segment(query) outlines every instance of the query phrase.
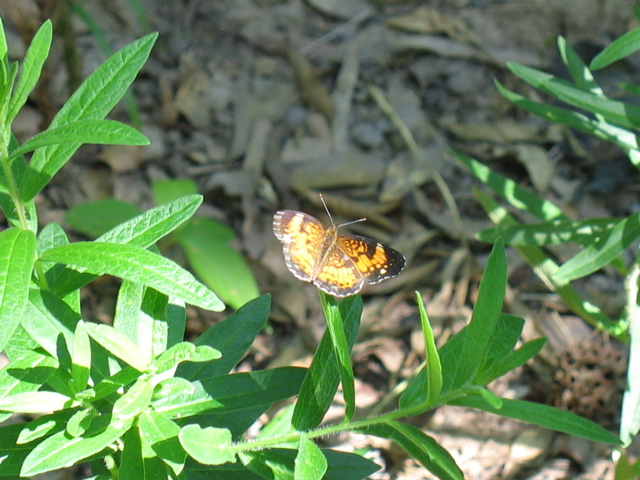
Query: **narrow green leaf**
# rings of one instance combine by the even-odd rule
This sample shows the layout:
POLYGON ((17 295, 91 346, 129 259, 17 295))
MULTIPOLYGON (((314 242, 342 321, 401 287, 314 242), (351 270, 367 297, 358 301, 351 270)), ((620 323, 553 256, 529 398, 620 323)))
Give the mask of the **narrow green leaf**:
POLYGON ((640 28, 635 28, 621 37, 615 40, 611 43, 602 51, 593 58, 589 66, 593 70, 601 69, 607 66, 632 54, 640 49, 640 28))
MULTIPOLYGON (((29 423, 17 425, 21 427, 16 443, 19 444, 26 444, 42 438, 56 432, 64 431, 66 425, 74 412, 72 409, 68 409, 41 416, 30 421, 29 423)), ((0 426, 0 438, 4 438, 4 433, 0 426)), ((4 468, 2 473, 5 473, 4 468)), ((6 451, 4 448, 2 451, 6 451)))
POLYGON ((36 249, 36 239, 34 233, 29 230, 22 230, 15 228, 10 228, 0 233, 0 323, 2 327, 0 331, 0 350, 1 352, 9 341, 22 317, 27 301, 32 271, 35 259, 36 249))
POLYGON ((442 390, 443 383, 442 372, 442 368, 433 333, 423 301, 419 293, 416 290, 415 294, 419 310, 425 345, 425 352, 426 364, 415 377, 411 381, 401 396, 399 402, 399 406, 403 409, 422 404, 427 408, 435 403, 438 399, 442 390))
MULTIPOLYGON (((66 233, 59 224, 52 222, 48 224, 39 232, 37 250, 38 256, 48 249, 59 246, 69 244, 66 233)), ((54 265, 43 265, 43 269, 48 287, 52 290, 54 290, 60 274, 67 268, 62 265, 56 264, 54 265)), ((76 312, 81 312, 80 292, 79 288, 62 296, 63 301, 72 309, 76 312)))
POLYGON ((566 81, 562 80, 551 75, 526 66, 509 63, 508 67, 512 73, 537 88, 575 107, 601 115, 608 121, 625 128, 634 129, 640 128, 640 107, 622 102, 613 100, 587 92, 566 81))
POLYGON ((116 422, 110 423, 111 419, 106 415, 97 418, 92 424, 90 429, 82 436, 74 438, 69 436, 66 432, 62 431, 50 436, 38 444, 29 454, 23 463, 20 475, 26 477, 66 467, 77 463, 97 453, 110 446, 128 430, 132 422, 130 421, 123 424, 116 422))
POLYGON ((73 347, 71 352, 72 368, 71 374, 73 381, 73 391, 80 392, 86 389, 90 374, 91 362, 91 348, 89 338, 87 331, 86 324, 81 320, 76 325, 76 329, 74 335, 73 347))
POLYGON ((502 408, 497 409, 487 403, 481 396, 466 396, 457 398, 446 403, 451 405, 475 408, 506 417, 520 420, 553 430, 594 441, 617 445, 621 445, 621 441, 613 434, 596 424, 572 413, 556 409, 549 406, 525 401, 502 399, 502 408))
POLYGON ((488 187, 501 196, 512 205, 517 208, 530 213, 544 221, 561 220, 568 220, 561 210, 551 202, 542 199, 536 195, 524 189, 511 180, 494 172, 486 166, 475 160, 451 150, 451 154, 462 163, 479 180, 488 187))
POLYGON ((213 293, 200 283, 188 272, 169 259, 157 255, 137 246, 99 242, 79 242, 47 250, 39 260, 66 264, 95 275, 108 274, 128 280, 150 286, 167 295, 178 297, 191 304, 208 310, 219 311, 224 309, 224 305, 213 293))
POLYGON ((460 387, 473 378, 485 360, 494 330, 500 314, 506 287, 507 275, 506 257, 502 241, 498 240, 494 246, 487 262, 479 287, 477 303, 474 307, 472 317, 467 329, 461 355, 457 366, 452 385, 454 389, 460 387))
POLYGON ((483 372, 482 376, 476 378, 475 381, 478 385, 485 385, 507 373, 523 365, 529 360, 539 353, 546 343, 546 338, 540 338, 529 341, 513 352, 492 365, 483 372))
POLYGON ((198 425, 187 425, 181 429, 178 437, 181 444, 187 453, 197 461, 206 465, 218 465, 229 462, 235 462, 235 454, 230 449, 232 439, 230 430, 211 427, 203 428, 198 425))
POLYGON ((65 430, 71 437, 78 437, 84 434, 90 426, 94 418, 98 416, 98 411, 92 406, 76 411, 66 423, 65 430))
POLYGON ((95 341, 116 357, 122 360, 141 372, 146 370, 149 365, 142 357, 142 355, 134 342, 126 336, 109 325, 88 323, 86 327, 89 334, 95 341))
MULTIPOLYGON (((185 197, 169 204, 154 208, 128 221, 121 224, 99 237, 96 241, 136 245, 143 248, 147 248, 176 228, 191 217, 203 200, 201 195, 185 197)), ((62 269, 56 269, 51 272, 53 278, 49 278, 49 271, 46 276, 52 292, 59 296, 64 296, 76 291, 94 279, 96 275, 91 275, 87 273, 80 273, 64 266, 62 269)))
MULTIPOLYGON (((300 431, 307 431, 318 427, 332 403, 340 381, 339 364, 328 328, 323 335, 306 375, 298 396, 292 420, 293 427, 300 431)), ((360 322, 363 306, 361 296, 354 296, 343 299, 338 305, 340 312, 340 317, 344 320, 343 325, 347 341, 347 348, 350 352, 355 342, 360 322)))
POLYGON ((322 450, 304 434, 301 434, 298 452, 295 460, 294 469, 294 480, 322 480, 328 466, 327 460, 324 456, 322 450))
POLYGON ((11 124, 19 111, 24 105, 40 77, 43 66, 48 56, 52 38, 52 21, 46 20, 38 30, 34 36, 25 55, 21 72, 16 87, 9 104, 6 121, 7 126, 11 124))
POLYGON ((16 157, 43 147, 65 144, 79 143, 83 144, 136 145, 148 145, 149 141, 145 136, 133 128, 120 122, 108 120, 98 120, 88 119, 75 121, 55 128, 50 128, 32 137, 11 153, 10 160, 16 157))
POLYGON ((152 397, 154 387, 151 383, 148 378, 139 378, 129 390, 117 400, 114 402, 112 415, 114 419, 121 421, 130 419, 136 416, 143 411, 148 408, 152 397))
POLYGON ((618 219, 610 218, 592 219, 580 221, 557 221, 533 224, 513 225, 500 225, 494 228, 484 230, 476 234, 476 238, 483 242, 493 243, 498 237, 502 238, 506 245, 535 245, 539 246, 560 244, 570 242, 574 242, 583 245, 591 243, 608 234, 616 224, 618 219))
POLYGON ((153 208, 132 219, 117 226, 99 237, 96 241, 135 245, 143 248, 147 248, 174 230, 190 218, 201 204, 203 199, 202 195, 192 195, 180 198, 170 203, 153 208))
POLYGON ((350 420, 355 412, 356 405, 355 402, 355 390, 353 369, 351 363, 351 349, 348 343, 345 330, 345 321, 337 304, 335 298, 319 290, 319 293, 324 313, 334 350, 337 361, 337 366, 341 381, 345 405, 345 419, 350 420))
POLYGON ((243 358, 256 337, 265 326, 268 320, 271 303, 269 295, 264 295, 245 305, 221 322, 217 323, 195 340, 195 346, 209 346, 222 353, 222 358, 214 361, 202 363, 187 363, 179 365, 176 375, 190 380, 207 378, 227 374, 243 358))
POLYGON ((362 430, 361 433, 369 435, 374 435, 392 440, 396 443, 405 451, 441 480, 464 480, 464 476, 462 472, 446 449, 439 445, 434 439, 415 427, 395 421, 391 421, 386 423, 372 426, 362 430))
POLYGON ((581 251, 571 259, 563 264, 554 276, 555 281, 559 283, 565 283, 583 277, 600 269, 614 261, 626 248, 640 236, 640 213, 635 213, 617 223, 615 227, 597 243, 589 246, 581 251))
POLYGON ((70 407, 73 402, 69 397, 56 392, 38 391, 19 393, 0 398, 0 410, 9 412, 20 413, 40 413, 61 410, 70 407))
MULTIPOLYGON (((149 34, 118 51, 100 66, 73 94, 52 120, 50 128, 55 128, 78 120, 93 119, 103 119, 122 97, 146 60, 157 37, 157 34, 149 34)), ((19 188, 23 200, 30 200, 39 192, 68 160, 81 144, 75 143, 39 148, 34 153, 19 188)))
POLYGON ((629 351, 627 377, 627 383, 623 398, 620 422, 620 436, 625 447, 629 445, 640 430, 640 307, 637 296, 638 288, 638 281, 640 265, 636 262, 626 283, 627 295, 627 313, 629 317, 629 351))
POLYGON ((577 87, 604 98, 604 94, 602 90, 598 85, 589 69, 574 49, 568 43, 564 37, 559 36, 557 40, 558 48, 563 61, 577 87))
POLYGON ((26 350, 18 358, 14 359, 4 368, 0 369, 0 397, 5 397, 19 393, 34 392, 44 385, 54 372, 58 365, 57 360, 53 357, 39 353, 34 351, 26 350))
POLYGON ((29 294, 29 301, 25 310, 25 320, 21 322, 22 326, 37 343, 46 351, 55 358, 64 358, 69 352, 73 343, 73 335, 77 323, 81 318, 79 314, 73 310, 63 301, 49 292, 37 289, 32 289, 29 294), (66 354, 61 350, 64 348, 68 349, 66 354), (64 338, 64 342, 60 342, 60 337, 64 338))
POLYGON ((254 408, 258 405, 267 408, 274 403, 288 398, 297 394, 307 369, 292 367, 277 368, 246 373, 225 375, 190 383, 176 378, 161 382, 159 388, 155 393, 152 405, 155 411, 167 417, 179 416, 182 418, 207 412, 225 414, 254 408), (165 390, 164 385, 168 384, 169 388, 165 390))
MULTIPOLYGON (((573 311, 591 324, 600 329, 605 330, 623 341, 628 337, 626 328, 606 315, 595 306, 583 301, 570 284, 563 284, 556 282, 554 276, 559 267, 543 250, 536 246, 515 246, 516 249, 533 268, 537 275, 547 284, 553 286, 554 290, 573 311)), ((514 225, 518 223, 504 208, 500 206, 490 197, 482 191, 474 189, 474 194, 493 222, 499 225, 514 225)))

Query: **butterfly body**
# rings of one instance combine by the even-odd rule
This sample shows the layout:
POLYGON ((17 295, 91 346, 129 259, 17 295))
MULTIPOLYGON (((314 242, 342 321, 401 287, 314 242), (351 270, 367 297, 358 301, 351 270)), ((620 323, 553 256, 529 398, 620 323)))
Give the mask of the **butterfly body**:
POLYGON ((381 243, 366 237, 338 233, 339 226, 333 225, 328 229, 316 218, 303 212, 291 210, 280 210, 274 215, 273 226, 274 233, 283 246, 283 250, 286 266, 296 278, 314 285, 329 294, 340 298, 356 294, 367 284, 374 284, 397 275, 404 267, 406 261, 400 253, 381 243))

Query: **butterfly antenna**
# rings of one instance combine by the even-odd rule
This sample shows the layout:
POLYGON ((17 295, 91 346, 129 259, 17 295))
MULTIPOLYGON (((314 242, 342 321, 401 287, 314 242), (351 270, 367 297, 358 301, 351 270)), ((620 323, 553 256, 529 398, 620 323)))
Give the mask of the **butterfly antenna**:
MULTIPOLYGON (((333 219, 326 203, 324 197, 320 192, 319 196, 322 202, 330 220, 332 225, 335 225, 333 219)), ((349 225, 365 221, 368 220, 364 217, 359 219, 345 223, 338 225, 338 228, 349 225)))

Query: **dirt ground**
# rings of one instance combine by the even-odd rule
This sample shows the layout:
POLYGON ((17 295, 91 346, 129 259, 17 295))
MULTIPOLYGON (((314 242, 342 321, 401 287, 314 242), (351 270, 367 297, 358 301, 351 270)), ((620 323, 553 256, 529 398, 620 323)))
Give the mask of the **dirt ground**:
MULTIPOLYGON (((360 407, 365 411, 380 403, 393 405, 392 390, 420 364, 420 333, 413 291, 421 292, 441 344, 468 321, 489 245, 478 242, 472 234, 491 226, 470 190, 478 183, 446 153, 450 147, 480 160, 565 209, 574 218, 624 216, 639 208, 638 176, 619 151, 587 137, 571 134, 515 108, 498 94, 493 79, 523 94, 532 93, 506 69, 506 62, 520 63, 564 76, 555 41, 562 34, 587 61, 610 42, 636 25, 630 0, 457 0, 424 2, 345 0, 142 0, 143 20, 127 0, 86 0, 80 3, 114 50, 125 45, 149 31, 161 32, 153 53, 133 87, 144 130, 153 144, 145 149, 84 147, 38 198, 41 222, 63 222, 66 209, 81 202, 114 196, 146 209, 152 206, 150 181, 172 178, 193 178, 206 198, 201 214, 223 221, 239 234, 235 246, 245 255, 258 280, 260 291, 273 293, 272 333, 260 337, 243 369, 308 362, 324 328, 316 289, 297 280, 287 271, 271 225, 274 212, 282 208, 301 210, 327 220, 317 194, 322 191, 337 222, 368 217, 369 221, 348 228, 391 245, 407 257, 407 266, 400 276, 366 290, 363 329, 354 352, 360 407), (434 169, 444 178, 464 219, 460 229, 433 180, 434 169), (410 134, 404 136, 384 108, 395 113, 410 134)), ((498 395, 544 402, 570 409, 616 431, 626 368, 626 349, 576 319, 513 251, 509 251, 510 287, 504 309, 527 319, 524 340, 544 335, 551 339, 542 357, 491 386, 498 395)), ((610 448, 469 410, 441 408, 427 418, 410 419, 449 449, 468 479, 613 479, 610 448)), ((68 96, 69 69, 62 51, 63 39, 75 39, 83 79, 104 60, 93 33, 76 13, 69 28, 58 22, 47 78, 16 123, 16 134, 24 139, 38 131, 68 96)), ((382 468, 371 479, 431 479, 430 475, 388 443, 357 435, 328 439, 328 446, 349 449, 369 447, 382 468)), ((63 2, 2 1, 0 11, 9 34, 10 53, 17 59, 22 57, 29 34, 63 2)), ((616 318, 624 303, 621 278, 604 273, 593 276, 579 286, 584 296, 616 318)), ((618 95, 620 82, 638 83, 638 56, 602 72, 597 80, 618 95)), ((114 305, 104 291, 86 291, 93 318, 108 319, 114 305)), ((221 317, 193 311, 191 326, 194 335, 221 317)), ((128 123, 127 109, 120 105, 111 117, 128 123)), ((339 418, 340 404, 329 414, 339 418)), ((557 250, 560 260, 570 252, 557 250)))

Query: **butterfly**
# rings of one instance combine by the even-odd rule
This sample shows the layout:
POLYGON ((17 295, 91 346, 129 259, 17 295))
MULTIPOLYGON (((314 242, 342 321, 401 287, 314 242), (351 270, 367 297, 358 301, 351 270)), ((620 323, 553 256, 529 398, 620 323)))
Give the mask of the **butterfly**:
POLYGON ((405 266, 405 258, 401 253, 373 239, 361 236, 339 233, 338 229, 343 226, 365 220, 361 219, 336 226, 325 204, 332 225, 328 229, 316 218, 303 212, 291 210, 281 210, 275 213, 273 220, 273 230, 275 235, 283 245, 285 263, 290 272, 298 279, 311 283, 326 293, 339 298, 357 294, 366 284, 376 284, 399 274, 405 266))

